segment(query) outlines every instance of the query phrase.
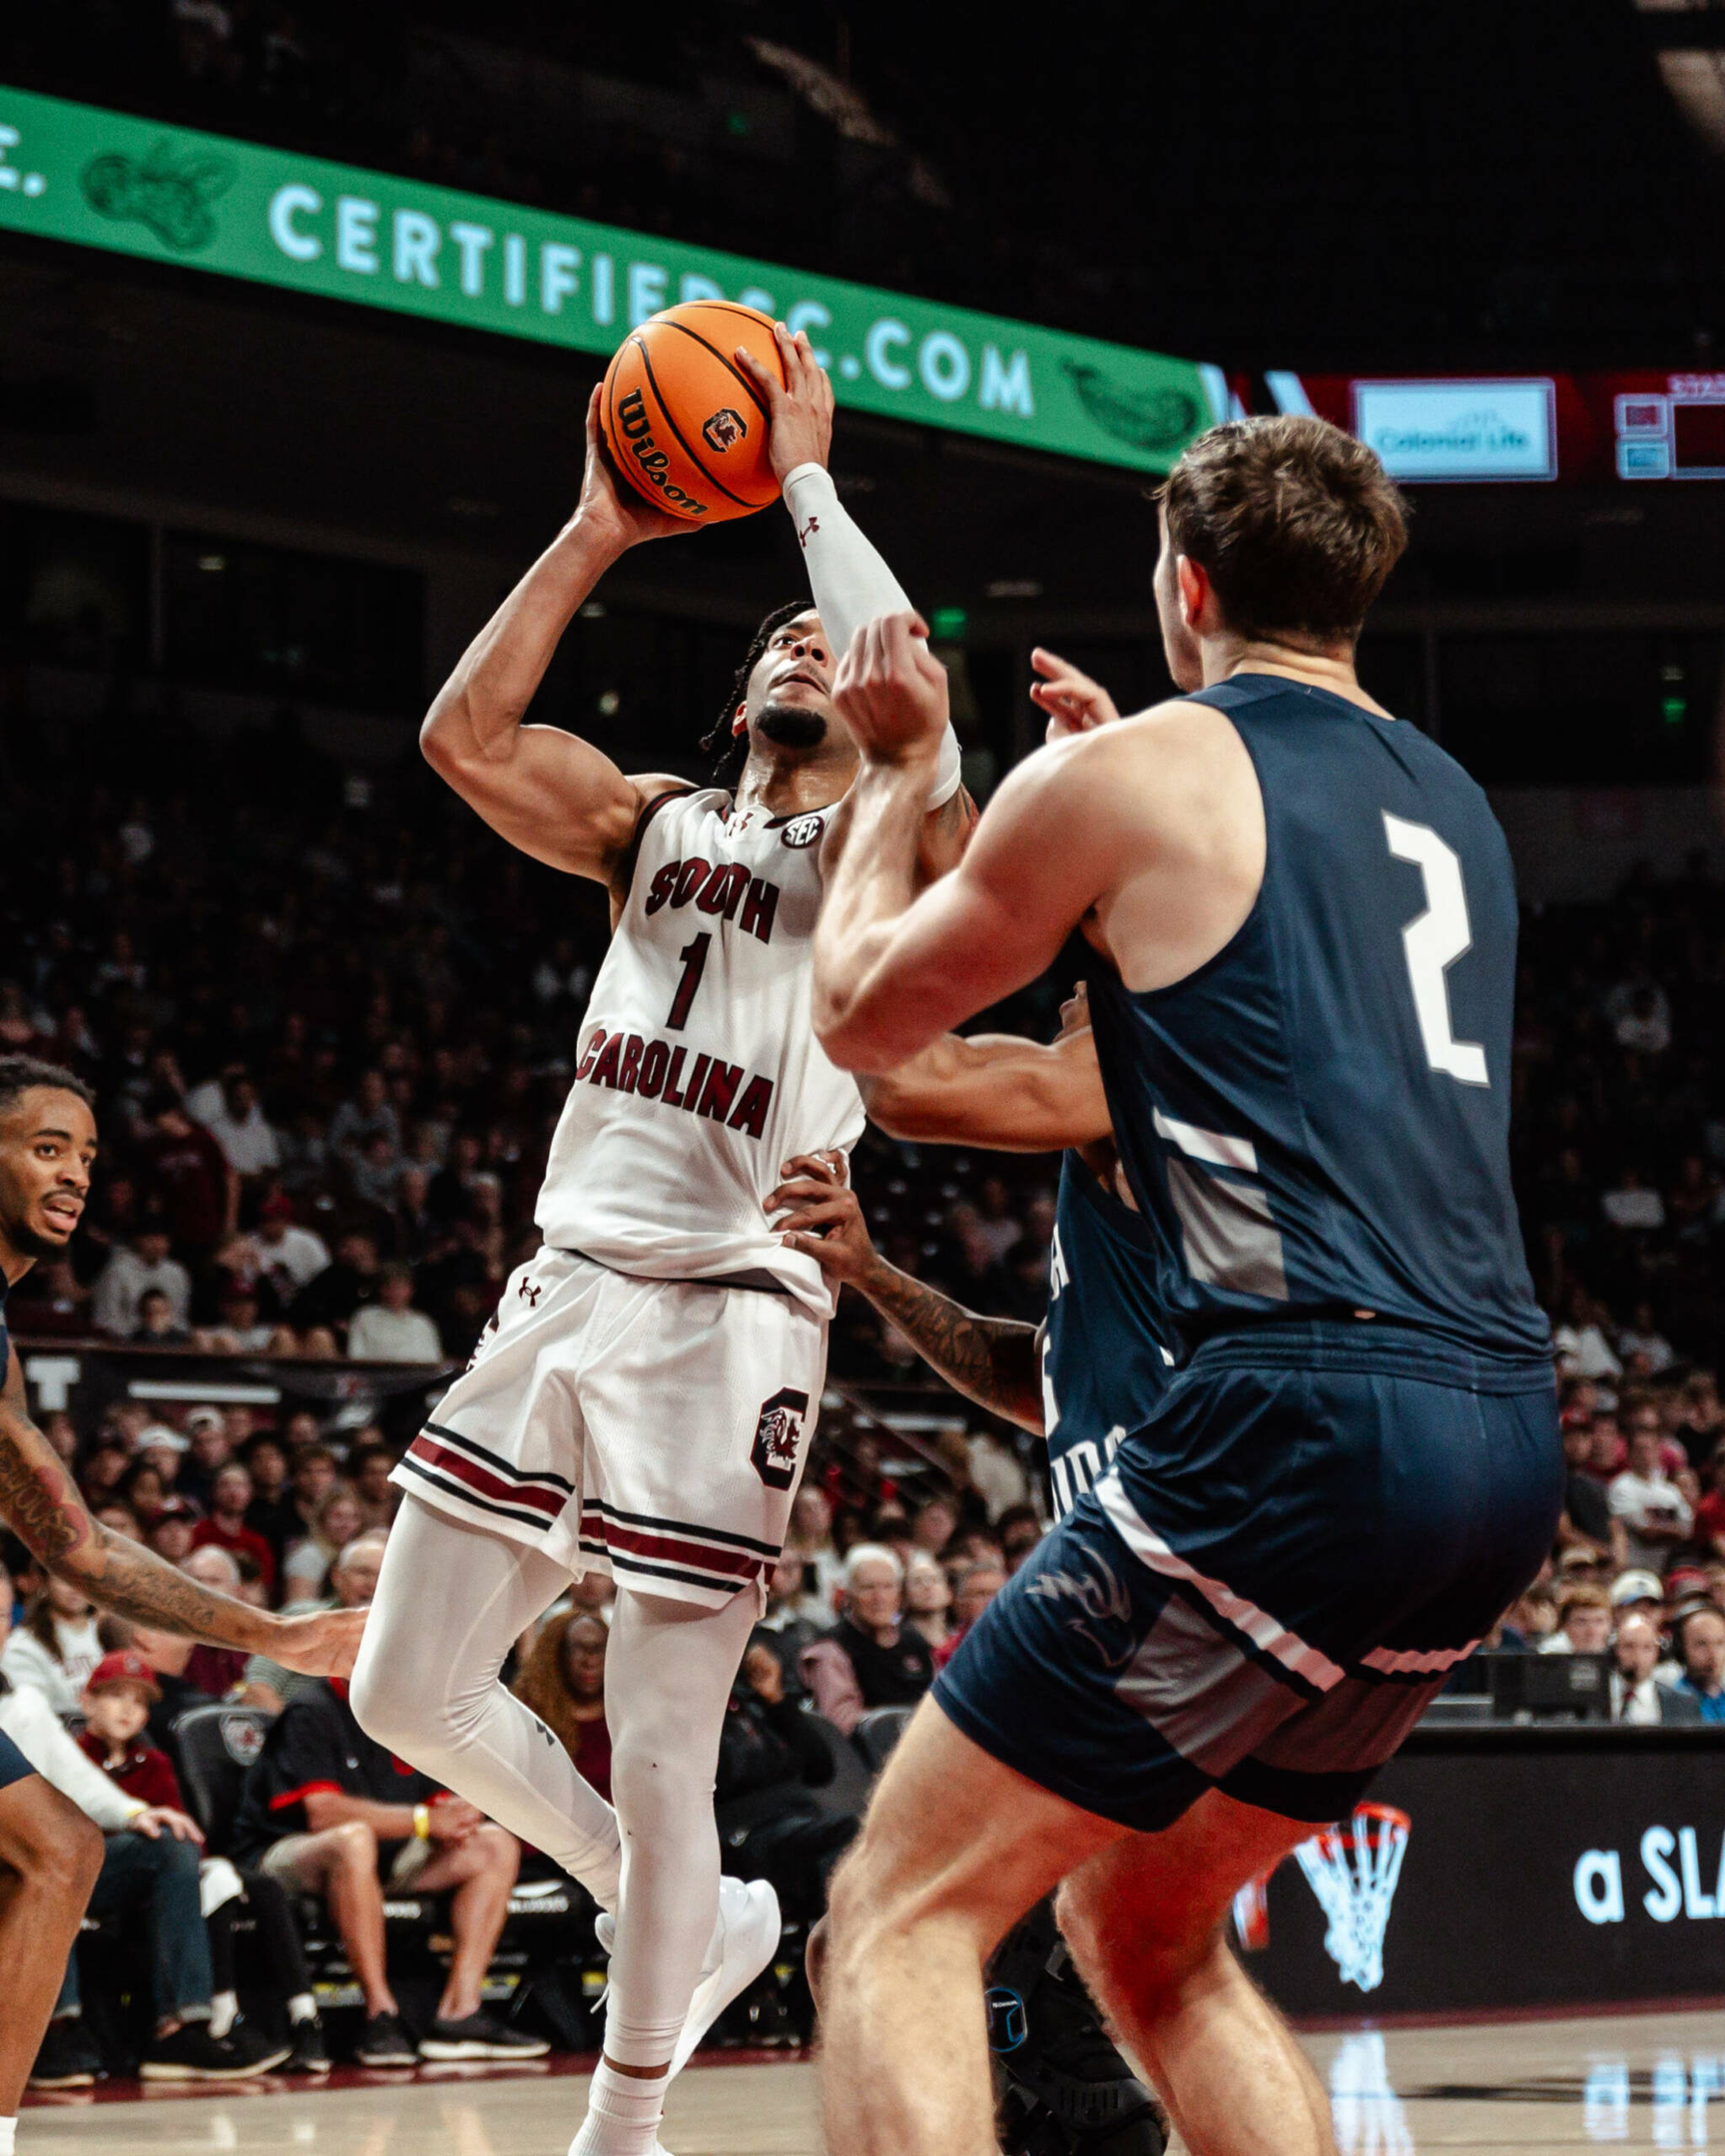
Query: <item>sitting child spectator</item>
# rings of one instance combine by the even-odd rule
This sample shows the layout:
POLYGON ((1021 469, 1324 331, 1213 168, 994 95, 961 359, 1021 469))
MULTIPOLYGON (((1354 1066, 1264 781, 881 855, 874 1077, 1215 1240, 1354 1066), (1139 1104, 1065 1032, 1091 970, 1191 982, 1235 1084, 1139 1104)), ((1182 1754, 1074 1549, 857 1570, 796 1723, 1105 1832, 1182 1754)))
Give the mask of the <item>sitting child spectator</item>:
POLYGON ((605 1715, 604 1688, 609 1629, 600 1618, 576 1608, 549 1618, 541 1628, 511 1689, 550 1728, 588 1783, 606 1800, 610 1801, 611 1741, 605 1715))
POLYGON ((845 1612, 832 1630, 805 1650, 800 1665, 819 1712, 848 1736, 867 1709, 887 1705, 914 1705, 933 1684, 934 1664, 927 1642, 916 1629, 901 1622, 903 1568, 895 1553, 881 1544, 856 1544, 846 1558, 843 1593, 845 1612))
MULTIPOLYGON (((238 1929, 243 1919, 266 1963, 265 1979, 286 2007, 293 2050, 286 2063, 288 2071, 327 2072, 329 2062, 298 1930, 281 1886, 258 1875, 241 1875, 226 1858, 201 1862, 201 1895, 208 1927, 214 1983, 210 2032, 216 2039, 231 2035, 238 2012, 238 1929)), ((161 1684, 147 1662, 134 1651, 108 1653, 93 1674, 84 1694, 85 1728, 78 1740, 81 1749, 129 1798, 158 1813, 185 1815, 186 1809, 175 1767, 167 1754, 147 1741, 149 1714, 162 1699, 161 1684)))
POLYGON ((425 2059, 521 2059, 544 2055, 549 2043, 507 2027, 483 2008, 480 1988, 501 1931, 522 1854, 515 1838, 413 1770, 403 1773, 388 1752, 362 1732, 342 1687, 318 1680, 274 1723, 248 1777, 234 1833, 235 1862, 258 1870, 287 1887, 324 1896, 364 2003, 365 2018, 354 2053, 367 2066, 399 2066, 425 2059), (403 2026, 385 1966, 384 1885, 398 1891, 451 1894, 447 1920, 454 1947, 434 2020, 416 2048, 403 2026))
MULTIPOLYGON (((241 2024, 219 2038, 211 2028, 215 1983, 200 1890, 200 1830, 177 1806, 151 1805, 115 1786, 67 1733, 40 1687, 11 1687, 0 1680, 0 1727, 35 1768, 102 1829, 107 1839, 103 1863, 88 1907, 94 1917, 142 1909, 148 1917, 156 2024, 139 2069, 145 2080, 241 2079, 269 2070, 287 2060, 290 2046, 273 2043, 241 2024)), ((86 2087, 107 2065, 83 2028, 78 1953, 74 1950, 30 2080, 40 2088, 86 2087)), ((0 1599, 0 1639, 10 1626, 10 1594, 0 1599)))

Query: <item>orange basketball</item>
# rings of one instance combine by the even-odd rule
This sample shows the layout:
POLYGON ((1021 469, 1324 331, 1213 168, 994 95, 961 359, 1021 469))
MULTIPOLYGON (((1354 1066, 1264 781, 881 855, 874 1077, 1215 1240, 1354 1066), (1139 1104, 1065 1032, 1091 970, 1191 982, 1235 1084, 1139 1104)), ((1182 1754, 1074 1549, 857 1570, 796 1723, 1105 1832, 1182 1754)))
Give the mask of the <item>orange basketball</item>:
POLYGON ((769 316, 753 308, 718 300, 694 300, 659 312, 630 333, 613 357, 605 378, 601 409, 606 444, 617 467, 653 506, 692 522, 717 523, 754 513, 779 498, 768 453, 768 415, 752 382, 733 361, 732 353, 742 344, 782 381, 784 372, 769 316))

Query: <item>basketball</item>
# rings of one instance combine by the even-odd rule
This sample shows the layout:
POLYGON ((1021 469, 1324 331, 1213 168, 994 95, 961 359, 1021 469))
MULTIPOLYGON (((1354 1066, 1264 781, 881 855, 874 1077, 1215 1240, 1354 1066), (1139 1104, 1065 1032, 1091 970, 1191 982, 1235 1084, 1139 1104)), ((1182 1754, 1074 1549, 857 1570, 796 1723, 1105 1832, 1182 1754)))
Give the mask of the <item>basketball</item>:
POLYGON ((759 310, 723 301, 697 299, 657 313, 628 335, 607 368, 601 410, 606 444, 618 469, 652 505, 692 522, 715 523, 753 514, 780 497, 768 452, 768 416, 755 387, 730 356, 741 343, 782 381, 783 370, 770 317, 759 310))

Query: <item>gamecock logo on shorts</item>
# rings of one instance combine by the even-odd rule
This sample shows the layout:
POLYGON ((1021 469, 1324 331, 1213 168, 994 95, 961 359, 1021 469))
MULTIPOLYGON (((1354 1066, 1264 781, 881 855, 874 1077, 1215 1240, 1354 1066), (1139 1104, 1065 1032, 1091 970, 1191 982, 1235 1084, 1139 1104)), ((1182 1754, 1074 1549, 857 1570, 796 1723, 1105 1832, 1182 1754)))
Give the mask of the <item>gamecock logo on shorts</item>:
POLYGON ((824 816, 816 812, 793 817, 781 830, 782 844, 793 849, 803 849, 816 842, 822 835, 824 828, 824 816))
POLYGON ((762 1403, 752 1449, 752 1461, 763 1482, 770 1488, 783 1490, 791 1487, 797 1469, 799 1447, 810 1402, 808 1392, 784 1387, 762 1403))
POLYGON ((703 438, 714 451, 723 453, 743 439, 748 433, 747 423, 735 409, 723 408, 707 419, 702 429, 703 438))

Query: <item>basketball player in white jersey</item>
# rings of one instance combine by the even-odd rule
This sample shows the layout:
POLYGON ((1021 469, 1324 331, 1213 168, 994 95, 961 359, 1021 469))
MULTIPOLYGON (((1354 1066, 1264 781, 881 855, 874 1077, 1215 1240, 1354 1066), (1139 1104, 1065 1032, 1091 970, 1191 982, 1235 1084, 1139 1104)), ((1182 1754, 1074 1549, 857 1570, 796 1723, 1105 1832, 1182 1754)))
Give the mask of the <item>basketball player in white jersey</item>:
MULTIPOLYGON (((627 776, 589 743, 523 720, 561 636, 607 568, 633 545, 690 528, 650 508, 610 472, 591 404, 585 477, 576 514, 479 635, 434 703, 421 737, 428 760, 495 830, 535 858, 608 887, 615 937, 595 983, 537 1211, 544 1246, 513 1278, 474 1356, 396 1470, 404 1492, 354 1678, 353 1706, 369 1734, 552 1856, 616 1915, 604 2055, 572 2156, 652 2156, 666 2082, 715 2015, 768 1961, 780 1931, 772 1887, 721 1882, 712 1788, 729 1691, 784 1536, 822 1392, 833 1294, 815 1261, 781 1242, 763 1208, 793 1155, 849 1151, 864 1124, 859 1088, 820 1049, 811 1024, 811 955, 826 814, 851 786, 859 757, 830 700, 836 661, 860 622, 892 608, 896 582, 840 505, 826 467, 833 393, 806 340, 780 331, 787 387, 753 370, 818 604, 780 609, 758 634, 727 721, 748 752, 735 796, 663 775, 627 776), (615 1812, 584 1783, 551 1734, 496 1681, 508 1648, 579 1573, 609 1569, 619 1587, 606 1673, 615 1812)), ((950 738, 928 797, 920 859, 930 875, 954 862, 973 818, 950 738)))

